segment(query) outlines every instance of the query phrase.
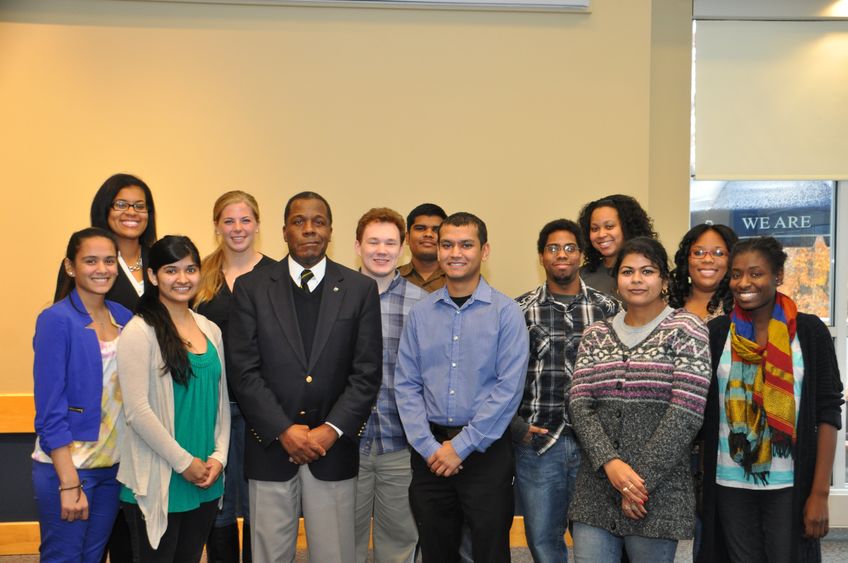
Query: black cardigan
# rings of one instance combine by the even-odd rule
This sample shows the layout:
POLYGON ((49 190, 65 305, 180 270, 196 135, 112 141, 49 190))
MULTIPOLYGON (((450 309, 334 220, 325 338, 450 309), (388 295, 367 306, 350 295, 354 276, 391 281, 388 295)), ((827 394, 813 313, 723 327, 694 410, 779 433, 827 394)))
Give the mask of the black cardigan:
MULTIPOLYGON (((827 328, 819 318, 813 315, 798 313, 796 334, 803 354, 804 376, 797 425, 797 439, 794 451, 794 488, 792 496, 793 539, 791 560, 798 562, 821 562, 820 544, 818 540, 804 539, 803 534, 803 508, 811 490, 816 460, 818 425, 824 423, 841 429, 842 387, 832 338, 827 328)), ((729 333, 730 316, 721 316, 709 322, 713 375, 708 395, 703 428, 704 450, 703 526, 701 548, 695 561, 699 563, 729 561, 720 524, 716 511, 716 470, 719 424, 719 404, 716 371, 729 333)))

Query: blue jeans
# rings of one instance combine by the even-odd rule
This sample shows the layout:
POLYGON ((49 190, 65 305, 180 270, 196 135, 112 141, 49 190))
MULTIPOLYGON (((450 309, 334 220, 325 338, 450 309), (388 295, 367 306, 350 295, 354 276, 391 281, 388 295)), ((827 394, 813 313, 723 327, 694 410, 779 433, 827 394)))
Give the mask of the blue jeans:
POLYGON ((531 446, 522 444, 516 446, 516 480, 517 490, 523 507, 526 539, 534 561, 540 563, 567 562, 568 558, 564 535, 568 520, 568 509, 574 490, 574 486, 581 458, 579 445, 573 437, 564 435, 540 457, 531 446))
POLYGON ((637 536, 617 536, 604 529, 588 525, 581 522, 574 522, 573 529, 575 563, 617 563, 621 561, 623 547, 631 563, 674 563, 678 540, 652 538, 637 536))
POLYGON ((214 527, 221 527, 228 526, 236 523, 237 517, 242 516, 246 524, 249 524, 249 500, 248 483, 244 475, 244 460, 245 420, 236 402, 231 402, 231 429, 227 464, 224 470, 225 480, 225 487, 222 506, 215 520, 214 527))
POLYGON ((61 503, 59 497, 59 480, 53 465, 47 463, 33 462, 33 481, 36 499, 41 537, 40 554, 41 561, 52 562, 98 563, 101 559, 112 529, 119 507, 118 497, 120 485, 116 479, 118 466, 96 469, 78 469, 79 480, 84 481, 83 490, 88 500, 89 508, 89 519, 70 522, 61 519, 61 503))

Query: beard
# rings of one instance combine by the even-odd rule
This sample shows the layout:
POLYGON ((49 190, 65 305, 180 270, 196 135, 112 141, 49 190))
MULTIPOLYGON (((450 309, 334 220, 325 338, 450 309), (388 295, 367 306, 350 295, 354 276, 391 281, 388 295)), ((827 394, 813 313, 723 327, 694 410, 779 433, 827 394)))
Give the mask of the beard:
POLYGON ((555 284, 561 286, 565 286, 569 285, 575 281, 579 274, 579 271, 575 269, 573 273, 569 275, 558 275, 550 274, 550 280, 555 284))
POLYGON ((434 249, 432 252, 428 251, 423 252, 419 251, 413 256, 420 261, 426 263, 437 261, 438 257, 438 250, 434 249))

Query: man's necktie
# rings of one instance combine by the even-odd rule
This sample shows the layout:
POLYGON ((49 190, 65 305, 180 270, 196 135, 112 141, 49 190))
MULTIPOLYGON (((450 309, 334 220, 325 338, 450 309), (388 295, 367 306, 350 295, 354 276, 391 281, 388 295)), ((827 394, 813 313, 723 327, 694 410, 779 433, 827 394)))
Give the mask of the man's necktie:
POLYGON ((300 277, 300 286, 305 292, 310 293, 310 290, 308 286, 308 282, 314 277, 313 271, 306 269, 301 272, 300 277))

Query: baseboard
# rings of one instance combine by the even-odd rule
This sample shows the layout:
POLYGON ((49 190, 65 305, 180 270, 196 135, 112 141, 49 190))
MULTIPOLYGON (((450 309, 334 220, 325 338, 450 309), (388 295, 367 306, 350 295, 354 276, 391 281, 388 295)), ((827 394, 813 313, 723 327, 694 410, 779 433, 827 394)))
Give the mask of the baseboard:
POLYGON ((10 523, 0 523, 0 555, 37 554, 40 541, 39 527, 37 522, 12 522, 10 523))
MULTIPOLYGON (((14 522, 12 523, 0 523, 0 555, 12 555, 37 554, 40 541, 38 522, 14 522)), ((515 516, 510 533, 510 543, 512 547, 526 547, 526 541, 524 533, 524 524, 523 517, 515 516)), ((303 518, 300 519, 297 545, 299 549, 306 549, 306 539, 303 518)), ((566 535, 567 542, 571 545, 570 537, 566 535)))

